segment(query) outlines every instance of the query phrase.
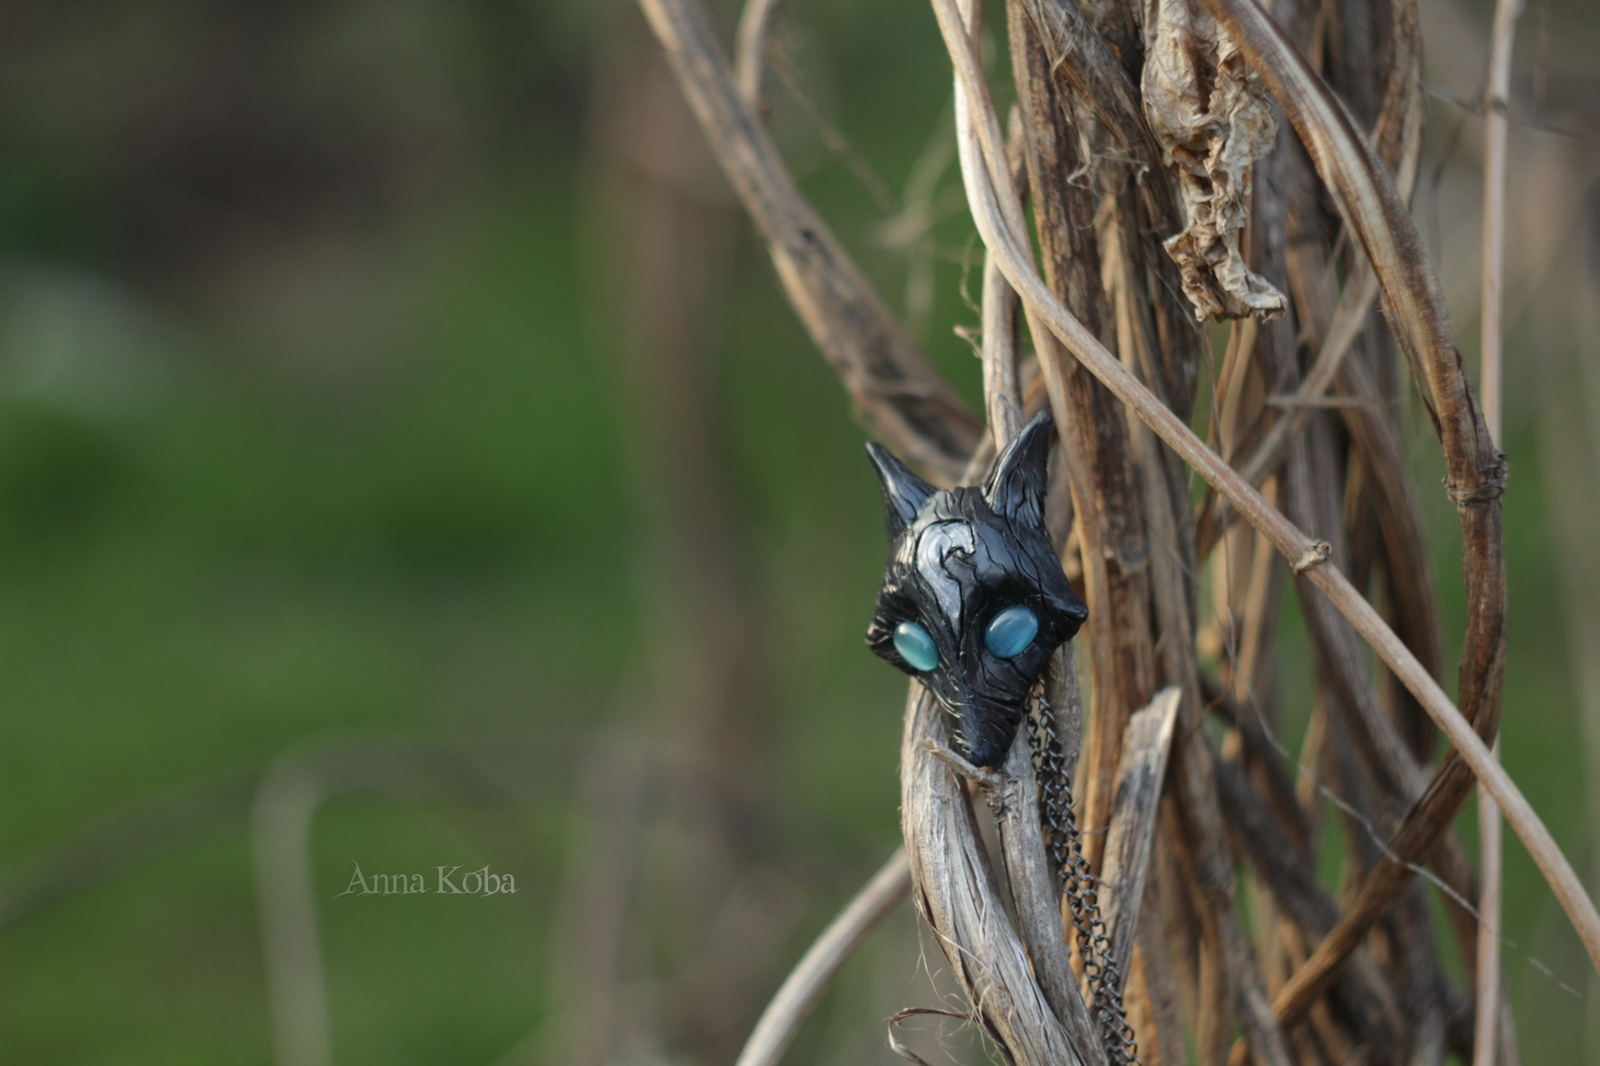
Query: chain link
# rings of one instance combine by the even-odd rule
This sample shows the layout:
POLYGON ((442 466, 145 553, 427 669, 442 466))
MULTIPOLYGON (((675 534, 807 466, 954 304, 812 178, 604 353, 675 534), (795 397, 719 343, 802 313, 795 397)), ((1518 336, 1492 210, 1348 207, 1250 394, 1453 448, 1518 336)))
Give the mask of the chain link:
POLYGON ((1041 817, 1050 853, 1057 867, 1061 893, 1066 896, 1092 998, 1092 1008, 1110 1066, 1139 1066, 1135 1034, 1128 1022, 1122 1000, 1120 979, 1098 902, 1098 882, 1084 856, 1074 815, 1070 779, 1057 735, 1054 709, 1048 704, 1042 679, 1030 692, 1028 724, 1033 766, 1040 791, 1041 817))

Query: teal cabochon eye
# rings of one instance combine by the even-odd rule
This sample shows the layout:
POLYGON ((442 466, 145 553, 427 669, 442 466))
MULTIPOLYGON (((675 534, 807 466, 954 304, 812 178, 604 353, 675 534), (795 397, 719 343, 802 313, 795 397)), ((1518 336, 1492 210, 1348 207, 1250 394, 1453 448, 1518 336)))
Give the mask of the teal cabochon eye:
POLYGON ((1022 605, 1013 605, 996 614, 985 630, 985 642, 989 651, 998 658, 1009 659, 1018 655, 1032 643, 1039 628, 1038 619, 1032 610, 1022 605))
POLYGON ((938 663, 938 651, 928 631, 915 622, 908 621, 899 623, 894 632, 893 643, 900 656, 916 670, 924 672, 932 670, 938 663))

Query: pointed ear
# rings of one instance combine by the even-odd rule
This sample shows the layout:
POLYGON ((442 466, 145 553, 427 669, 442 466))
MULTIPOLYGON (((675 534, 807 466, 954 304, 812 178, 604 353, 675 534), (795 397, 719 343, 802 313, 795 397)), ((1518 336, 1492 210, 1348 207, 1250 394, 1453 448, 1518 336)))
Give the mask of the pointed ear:
POLYGON ((921 479, 883 447, 875 442, 868 442, 867 450, 876 470, 886 505, 888 530, 891 541, 897 539, 936 490, 921 479))
POLYGON ((1000 457, 984 491, 985 498, 994 512, 1020 524, 1038 525, 1042 523, 1044 500, 1047 484, 1047 457, 1054 422, 1048 411, 1041 411, 1021 432, 1000 457))

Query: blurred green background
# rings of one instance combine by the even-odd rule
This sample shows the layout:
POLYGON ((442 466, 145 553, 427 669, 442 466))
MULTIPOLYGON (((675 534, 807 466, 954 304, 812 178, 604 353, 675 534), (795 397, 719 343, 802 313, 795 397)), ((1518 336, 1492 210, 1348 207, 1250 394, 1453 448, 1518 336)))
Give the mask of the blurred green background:
MULTIPOLYGON (((896 762, 904 684, 860 643, 882 561, 881 507, 842 391, 784 303, 764 253, 695 146, 636 10, 619 2, 376 0, 327 4, 145 0, 3 6, 0 19, 0 1060, 19 1063, 268 1063, 273 1056, 249 826, 254 779, 267 767, 312 766, 329 795, 310 838, 337 1063, 729 1062, 760 1005, 826 918, 897 844, 896 762), (355 862, 367 873, 430 872, 440 863, 514 874, 519 892, 495 897, 343 896, 355 862)), ((1579 137, 1514 131, 1513 202, 1544 212, 1514 243, 1505 444, 1515 473, 1505 506, 1513 620, 1502 757, 1586 878, 1595 865, 1588 791, 1594 736, 1582 728, 1584 636, 1570 602, 1585 593, 1548 508, 1554 483, 1594 510, 1595 481, 1554 481, 1550 449, 1572 446, 1563 477, 1595 460, 1549 408, 1595 357, 1586 176, 1595 174, 1597 15, 1580 0, 1536 0, 1525 15, 1517 87, 1529 110, 1579 137)), ((980 259, 949 162, 948 70, 929 11, 916 5, 817 0, 795 5, 787 45, 808 105, 773 78, 774 123, 807 191, 957 386, 976 400, 979 369, 951 325, 976 325, 961 279, 980 259), (809 109, 844 131, 854 156, 831 152, 809 109)), ((1571 1062, 1585 1032, 1588 965, 1549 893, 1509 833, 1505 956, 1527 1063, 1571 1062)), ((896 1008, 933 1003, 907 908, 847 970, 792 1054, 794 1063, 891 1063, 882 1024, 896 1008)), ((1476 118, 1436 103, 1418 213, 1444 267, 1467 359, 1475 353, 1476 118)), ((1472 97, 1488 5, 1425 4, 1432 81, 1472 97)), ((1457 528, 1425 418, 1411 433, 1454 648, 1462 625, 1457 528)), ((1284 613, 1284 705, 1304 717, 1309 663, 1291 598, 1284 613)), ((951 1035, 949 1054, 977 1057, 968 1036, 951 1035)))

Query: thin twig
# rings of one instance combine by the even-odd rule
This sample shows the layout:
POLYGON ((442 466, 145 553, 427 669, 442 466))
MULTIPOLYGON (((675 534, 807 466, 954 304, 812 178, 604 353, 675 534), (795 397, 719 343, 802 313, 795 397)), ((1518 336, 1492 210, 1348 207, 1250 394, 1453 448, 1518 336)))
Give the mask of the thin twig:
POLYGON ((1484 215, 1481 320, 1481 389, 1485 422, 1497 444, 1501 436, 1501 377, 1502 327, 1501 322, 1506 199, 1508 122, 1506 113, 1515 22, 1522 0, 1497 0, 1489 68, 1484 166, 1484 215))
MULTIPOLYGON (((1503 100, 1500 110, 1508 126, 1546 134, 1581 143, 1587 140, 1583 134, 1572 130, 1515 116, 1510 113, 1509 102, 1503 100)), ((1472 101, 1436 83, 1423 82, 1423 89, 1429 96, 1452 105, 1469 114, 1484 118, 1487 110, 1482 103, 1472 101)))
POLYGON ((766 119, 768 109, 763 82, 763 75, 768 44, 774 22, 785 0, 746 0, 736 32, 735 83, 739 91, 758 116, 766 119))
MULTIPOLYGON (((1261 802, 1236 763, 1219 759, 1216 766, 1218 790, 1234 843, 1281 908, 1283 914, 1313 940, 1325 934, 1337 921, 1338 907, 1317 879, 1312 853, 1290 839, 1261 802)), ((1337 979, 1331 992, 1355 1024, 1355 1033, 1365 1044, 1392 1049, 1398 1040, 1385 1005, 1388 988, 1372 957, 1359 950, 1337 979)))
POLYGON ((997 453, 1020 432, 1023 424, 1021 392, 1018 383, 1015 322, 1018 300, 999 267, 991 258, 986 260, 983 279, 982 346, 985 393, 990 429, 997 453))
POLYGON ((943 763, 959 776, 987 790, 994 791, 1002 787, 1003 779, 999 773, 982 767, 977 766, 945 744, 937 740, 931 738, 923 741, 922 748, 943 763))
MULTIPOLYGON (((1497 1034, 1500 1015, 1500 945, 1502 861, 1502 827, 1499 810, 1493 798, 1480 789, 1479 802, 1479 880, 1477 953, 1475 983, 1474 1052, 1473 1066, 1494 1066, 1497 1056, 1497 1034)), ((1498 741, 1492 750, 1492 756, 1498 759, 1499 746, 1498 741)))
POLYGON ((895 217, 900 212, 900 204, 883 179, 863 156, 854 149, 845 133, 829 119, 807 90, 799 73, 781 48, 771 48, 770 57, 774 70, 817 132, 828 150, 855 176, 871 197, 878 209, 887 218, 895 217))
MULTIPOLYGON (((1484 177, 1484 219, 1481 315, 1481 386, 1485 423, 1495 442, 1501 442, 1502 327, 1501 323, 1506 197, 1509 86, 1515 23, 1522 0, 1498 0, 1494 17, 1487 96, 1484 177)), ((1473 1066, 1495 1066, 1499 1012, 1502 829, 1499 811, 1492 797, 1479 790, 1480 878, 1474 1049, 1473 1066)), ((1492 753, 1498 759, 1498 739, 1492 753)))
MULTIPOLYGON (((1379 117, 1369 137, 1393 172, 1399 198, 1408 203, 1414 187, 1420 158, 1423 105, 1420 89, 1420 40, 1415 1, 1393 3, 1393 46, 1397 52, 1379 117)), ((1322 323, 1312 307, 1299 306, 1297 310, 1322 332, 1318 354, 1296 395, 1307 405, 1324 395, 1335 380, 1354 341, 1366 323, 1378 293, 1378 280, 1368 260, 1359 256, 1331 317, 1322 323)), ((1305 411, 1298 411, 1277 421, 1240 469, 1249 483, 1259 485, 1263 477, 1282 462, 1290 439, 1305 428, 1305 411)), ((1200 557, 1204 558, 1215 541, 1237 516, 1208 494, 1202 505, 1200 557)), ((1331 287, 1333 263, 1324 263, 1322 272, 1331 287)))
POLYGON ((309 836, 315 811, 324 797, 322 788, 308 762, 296 755, 280 760, 262 776, 251 812, 251 840, 272 1026, 272 1046, 278 1066, 332 1066, 333 1058, 326 985, 317 920, 309 836))
POLYGON ((826 928, 792 970, 762 1014, 736 1061, 736 1066, 776 1066, 839 969, 852 956, 873 929, 907 894, 911 885, 909 864, 903 847, 897 850, 826 928))
POLYGON ((246 813, 255 790, 257 775, 251 772, 193 785, 170 795, 141 800, 106 813, 41 849, 39 854, 0 872, 0 932, 6 931, 47 906, 157 856, 180 850, 210 833, 232 828, 246 813))
MULTIPOLYGON (((1347 282, 1334 313, 1333 324, 1319 349, 1317 357, 1298 390, 1290 396, 1272 399, 1291 410, 1277 420, 1240 467, 1241 476, 1252 485, 1260 485, 1266 475, 1281 464, 1290 443, 1304 428, 1310 411, 1329 402, 1326 394, 1344 363, 1345 357, 1363 328, 1378 294, 1378 280, 1364 258, 1358 265, 1355 276, 1347 282)), ((1202 529, 1198 552, 1203 559, 1230 523, 1234 513, 1219 502, 1202 510, 1199 523, 1202 529)))

